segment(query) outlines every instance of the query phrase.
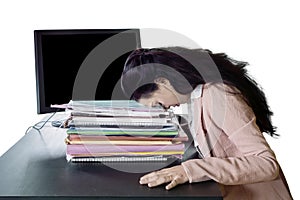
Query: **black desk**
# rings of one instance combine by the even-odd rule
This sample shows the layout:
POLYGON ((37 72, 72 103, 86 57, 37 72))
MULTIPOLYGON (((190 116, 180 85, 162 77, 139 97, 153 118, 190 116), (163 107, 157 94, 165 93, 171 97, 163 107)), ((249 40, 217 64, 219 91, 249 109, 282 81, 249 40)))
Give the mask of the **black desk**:
POLYGON ((155 198, 180 199, 222 199, 219 189, 216 183, 211 181, 201 183, 185 184, 179 186, 169 191, 165 190, 163 185, 155 188, 149 188, 138 183, 139 178, 146 173, 130 173, 125 169, 140 169, 150 167, 149 163, 131 164, 121 170, 117 163, 111 168, 103 164, 75 163, 68 163, 65 158, 65 149, 64 138, 66 137, 65 130, 48 126, 42 129, 40 133, 34 130, 32 130, 28 133, 0 158, 0 198, 9 197, 37 198, 51 199, 55 197, 63 197, 67 199, 97 198, 110 199, 151 199, 155 198))

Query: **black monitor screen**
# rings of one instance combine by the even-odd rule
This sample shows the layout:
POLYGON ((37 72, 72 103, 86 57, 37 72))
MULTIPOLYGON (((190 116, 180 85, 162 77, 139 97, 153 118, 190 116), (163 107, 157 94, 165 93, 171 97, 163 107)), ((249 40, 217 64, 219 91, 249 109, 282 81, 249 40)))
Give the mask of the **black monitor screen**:
MULTIPOLYGON (((37 113, 46 113, 55 111, 56 109, 49 108, 51 104, 62 104, 67 103, 71 100, 100 100, 123 99, 128 99, 121 91, 119 80, 127 57, 131 51, 141 46, 140 41, 139 29, 94 29, 90 30, 34 30, 36 66, 37 100, 37 113), (96 90, 93 96, 85 94, 86 89, 74 92, 74 84, 76 79, 80 85, 84 82, 77 77, 81 68, 90 65, 92 58, 92 63, 101 71, 101 75, 97 81, 96 90), (113 96, 113 90, 118 92, 113 96), (103 63, 109 63, 108 65, 103 63)), ((87 75, 84 81, 90 81, 87 75)))

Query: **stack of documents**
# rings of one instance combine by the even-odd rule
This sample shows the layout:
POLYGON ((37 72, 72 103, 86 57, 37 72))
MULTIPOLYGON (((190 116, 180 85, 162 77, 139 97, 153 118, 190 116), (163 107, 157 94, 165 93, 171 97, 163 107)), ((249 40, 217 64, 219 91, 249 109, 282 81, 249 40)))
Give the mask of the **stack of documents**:
POLYGON ((65 126, 68 127, 66 140, 67 146, 67 150, 66 154, 69 161, 76 162, 93 162, 104 161, 108 162, 123 161, 161 161, 176 157, 180 159, 182 157, 185 148, 183 143, 189 139, 183 131, 180 131, 177 120, 172 111, 167 111, 160 107, 147 107, 134 101, 113 100, 115 101, 71 101, 67 108, 70 112, 70 118, 66 121, 65 126))

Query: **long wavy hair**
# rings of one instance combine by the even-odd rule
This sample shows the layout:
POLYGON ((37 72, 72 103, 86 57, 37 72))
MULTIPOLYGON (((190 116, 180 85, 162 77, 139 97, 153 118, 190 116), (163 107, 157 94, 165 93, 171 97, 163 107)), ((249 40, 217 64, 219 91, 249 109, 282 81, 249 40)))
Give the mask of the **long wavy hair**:
POLYGON ((190 49, 182 47, 168 47, 166 48, 141 48, 134 51, 128 57, 124 67, 121 82, 122 88, 125 94, 129 95, 131 99, 138 100, 142 97, 146 98, 151 96, 152 93, 158 89, 158 87, 154 80, 159 77, 163 77, 169 80, 176 91, 182 94, 187 94, 192 92, 195 87, 200 84, 221 82, 230 86, 237 88, 245 101, 252 109, 256 117, 256 122, 261 131, 269 134, 272 136, 279 135, 275 133, 276 129, 272 124, 271 117, 273 114, 269 107, 264 93, 261 88, 254 79, 249 76, 245 67, 249 63, 235 60, 229 57, 224 53, 213 53, 209 50, 205 49, 190 49), (163 70, 155 65, 168 66, 163 70))

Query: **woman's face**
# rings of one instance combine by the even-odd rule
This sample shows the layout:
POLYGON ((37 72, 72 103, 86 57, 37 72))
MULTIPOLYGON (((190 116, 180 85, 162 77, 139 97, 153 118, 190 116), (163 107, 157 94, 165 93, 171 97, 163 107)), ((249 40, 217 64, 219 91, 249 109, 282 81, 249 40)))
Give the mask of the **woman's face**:
POLYGON ((161 105, 162 106, 166 109, 170 108, 172 106, 178 106, 182 103, 186 103, 186 102, 189 97, 188 95, 183 95, 178 93, 173 87, 168 80, 164 80, 161 84, 161 82, 157 82, 158 90, 154 91, 152 94, 149 98, 140 98, 138 102, 147 106, 152 107, 161 105))

